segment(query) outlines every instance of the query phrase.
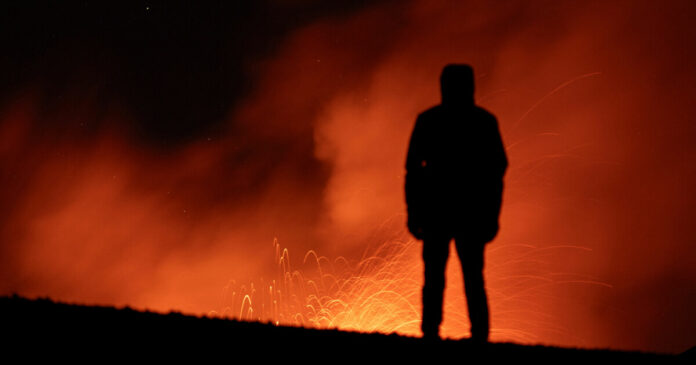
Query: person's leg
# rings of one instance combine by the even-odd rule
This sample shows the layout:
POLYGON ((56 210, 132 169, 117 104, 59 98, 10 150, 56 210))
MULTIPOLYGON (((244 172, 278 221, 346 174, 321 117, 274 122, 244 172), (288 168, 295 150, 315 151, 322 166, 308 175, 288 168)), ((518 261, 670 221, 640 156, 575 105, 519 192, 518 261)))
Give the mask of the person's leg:
POLYGON ((422 293, 422 300, 423 312, 421 329, 424 337, 433 338, 439 337, 439 329, 442 319, 442 315, 443 297, 445 285, 445 268, 449 253, 449 244, 451 239, 447 237, 431 237, 424 237, 423 244, 424 278, 424 283, 422 293))
POLYGON ((484 254, 485 244, 477 242, 468 242, 464 239, 455 239, 458 254, 462 267, 464 280, 465 292, 471 326, 471 335, 472 339, 484 342, 488 340, 489 334, 489 313, 483 273, 484 265, 484 254))

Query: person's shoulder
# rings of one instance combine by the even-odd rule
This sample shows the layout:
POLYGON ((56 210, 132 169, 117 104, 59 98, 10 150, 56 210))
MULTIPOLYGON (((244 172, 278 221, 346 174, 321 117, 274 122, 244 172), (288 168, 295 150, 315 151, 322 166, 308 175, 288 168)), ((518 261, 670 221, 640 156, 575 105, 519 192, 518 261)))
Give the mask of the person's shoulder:
POLYGON ((483 119, 492 120, 496 121, 497 119, 492 113, 485 109, 477 105, 477 106, 474 107, 474 110, 478 118, 483 119))
POLYGON ((440 105, 435 105, 425 110, 419 114, 417 119, 420 120, 427 120, 437 118, 441 115, 442 111, 442 106, 440 105))

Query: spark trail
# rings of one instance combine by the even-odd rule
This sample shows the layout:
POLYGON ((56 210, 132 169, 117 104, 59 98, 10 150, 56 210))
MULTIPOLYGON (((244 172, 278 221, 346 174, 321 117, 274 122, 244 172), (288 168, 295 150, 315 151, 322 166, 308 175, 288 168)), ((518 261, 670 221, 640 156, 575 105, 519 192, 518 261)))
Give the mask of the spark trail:
MULTIPOLYGON (((340 256, 333 261, 310 250, 305 254, 302 266, 307 270, 292 268, 289 250, 282 249, 276 239, 273 244, 279 276, 269 282, 260 279, 259 284, 239 285, 232 281, 225 289, 224 310, 212 311, 209 315, 243 320, 322 329, 336 329, 364 332, 397 333, 412 336, 420 336, 420 294, 422 282, 422 265, 420 261, 420 244, 413 240, 394 240, 386 242, 366 253, 355 264, 340 256)), ((491 264, 486 272, 493 327, 491 336, 493 341, 513 341, 521 343, 536 343, 543 333, 567 333, 568 329, 560 328, 553 317, 543 310, 544 304, 558 286, 573 284, 610 287, 596 278, 571 273, 544 271, 555 252, 574 250, 589 252, 586 248, 569 245, 558 245, 542 247, 523 244, 502 244, 490 247, 488 253, 491 264)), ((469 335, 469 326, 460 272, 452 254, 448 272, 449 285, 446 291, 444 336, 455 338, 469 335)))

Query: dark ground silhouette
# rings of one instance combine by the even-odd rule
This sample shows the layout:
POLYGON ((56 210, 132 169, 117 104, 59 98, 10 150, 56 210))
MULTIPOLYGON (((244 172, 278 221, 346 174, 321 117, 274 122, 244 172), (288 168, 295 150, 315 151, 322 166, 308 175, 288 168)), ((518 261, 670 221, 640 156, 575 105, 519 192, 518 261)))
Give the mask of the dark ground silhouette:
POLYGON ((405 184, 409 231, 417 238, 423 240, 424 281, 423 292, 423 316, 422 329, 424 337, 438 338, 442 318, 443 292, 445 288, 445 269, 448 258, 450 241, 454 239, 462 270, 473 339, 486 342, 489 336, 489 314, 483 274, 485 245, 495 237, 499 229, 498 220, 502 202, 503 178, 508 164, 496 117, 474 103, 474 71, 469 65, 446 65, 441 76, 442 103, 419 114, 412 134, 407 157, 405 184))
POLYGON ((20 354, 22 358, 44 356, 54 359, 61 357, 85 357, 100 361, 116 357, 126 357, 132 359, 154 356, 159 359, 179 357, 182 352, 197 354, 202 357, 213 357, 233 363, 243 361, 281 361, 291 363, 342 363, 346 361, 374 362, 380 360, 411 361, 428 357, 430 363, 447 363, 464 356, 468 359, 484 358, 488 361, 519 361, 532 360, 536 362, 583 361, 649 361, 662 363, 693 358, 693 354, 674 355, 606 350, 586 350, 539 346, 525 346, 507 343, 476 344, 468 340, 427 341, 422 339, 395 335, 367 334, 334 330, 314 330, 257 323, 189 316, 177 313, 161 314, 109 307, 85 306, 56 303, 47 299, 31 300, 16 297, 0 297, 0 330, 3 336, 2 348, 5 355, 20 354))

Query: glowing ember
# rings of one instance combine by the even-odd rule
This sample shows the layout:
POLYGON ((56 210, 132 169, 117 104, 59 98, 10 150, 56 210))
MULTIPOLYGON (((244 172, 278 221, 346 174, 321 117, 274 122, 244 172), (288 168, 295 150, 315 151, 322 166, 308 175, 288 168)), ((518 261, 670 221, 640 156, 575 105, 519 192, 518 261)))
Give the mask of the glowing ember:
MULTIPOLYGON (((354 331, 392 333, 415 336, 420 336, 420 293, 422 282, 422 267, 420 259, 420 243, 412 240, 391 240, 366 253, 361 260, 351 263, 342 256, 332 261, 312 251, 307 252, 302 263, 303 269, 294 269, 290 262, 290 253, 274 240, 273 244, 278 274, 275 278, 245 285, 230 282, 224 290, 224 308, 220 311, 211 311, 209 315, 236 319, 315 328, 335 328, 354 331)), ((586 285, 611 287, 604 283, 571 273, 547 272, 548 263, 544 262, 545 253, 560 250, 587 250, 580 247, 564 246, 548 247, 541 249, 526 245, 507 245, 503 249, 489 248, 489 254, 496 263, 489 268, 487 273, 493 319, 492 340, 534 343, 545 334, 561 333, 568 335, 569 329, 559 327, 552 316, 533 304, 554 293, 558 286, 579 283, 586 285), (528 266, 519 273, 506 275, 506 269, 518 271, 521 264, 528 266)), ((448 276, 450 280, 445 307, 444 336, 456 338, 468 336, 469 327, 462 289, 462 277, 457 271, 458 266, 450 263, 448 276)))
POLYGON ((337 328, 348 330, 389 333, 393 332, 414 335, 419 333, 419 318, 420 282, 418 265, 413 259, 414 241, 400 242, 394 241, 383 245, 370 255, 351 265, 343 256, 332 261, 312 251, 307 252, 303 261, 303 270, 293 269, 290 263, 290 253, 274 241, 278 276, 270 281, 261 281, 260 285, 238 286, 232 282, 225 290, 228 306, 219 313, 214 311, 210 314, 240 319, 319 328, 337 328))

